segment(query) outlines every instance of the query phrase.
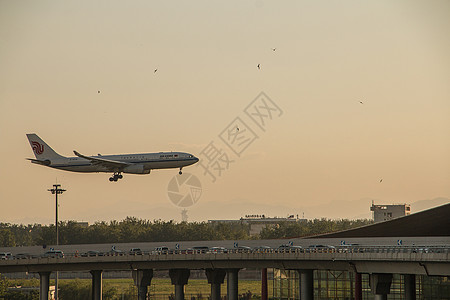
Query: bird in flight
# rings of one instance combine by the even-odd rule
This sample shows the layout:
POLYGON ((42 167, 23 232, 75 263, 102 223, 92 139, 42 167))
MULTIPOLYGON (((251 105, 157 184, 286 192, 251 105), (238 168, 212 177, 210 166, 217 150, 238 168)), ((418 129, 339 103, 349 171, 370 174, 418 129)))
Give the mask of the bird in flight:
POLYGON ((159 70, 157 69, 158 68, 154 69, 154 73, 155 73, 159 70))
POLYGON ((276 51, 276 48, 272 48, 272 51, 276 51))
POLYGON ((380 179, 379 183, 380 181, 380 184, 383 180, 384 179, 380 179))
POLYGON ((365 104, 361 101, 359 101, 360 104, 365 104))
POLYGON ((260 69, 260 64, 259 65, 258 63, 257 68, 260 69))
POLYGON ((100 90, 98 90, 97 93, 100 94, 100 90))

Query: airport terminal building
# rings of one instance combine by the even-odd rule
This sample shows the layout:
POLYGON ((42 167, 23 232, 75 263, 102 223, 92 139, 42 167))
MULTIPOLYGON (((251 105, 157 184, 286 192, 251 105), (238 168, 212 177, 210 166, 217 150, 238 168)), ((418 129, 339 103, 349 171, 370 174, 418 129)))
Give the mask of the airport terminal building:
MULTIPOLYGON (((413 249, 412 253, 428 253, 432 251, 447 253, 447 263, 450 257, 448 241, 450 234, 450 204, 411 215, 407 205, 397 205, 394 209, 404 216, 393 220, 346 231, 318 236, 310 238, 312 244, 316 240, 327 238, 339 239, 343 242, 351 240, 364 241, 368 244, 370 240, 396 241, 398 245, 393 245, 389 247, 384 246, 382 251, 400 252, 407 248, 413 249), (432 239, 443 247, 437 246, 432 250, 422 243, 416 245, 415 240, 423 241, 427 239, 432 239)), ((371 275, 366 273, 359 273, 355 271, 340 271, 329 269, 331 270, 313 270, 313 279, 314 299, 428 299, 450 299, 450 276, 430 276, 426 274, 389 274, 380 280, 386 280, 384 285, 385 291, 385 297, 376 298, 373 285, 377 284, 371 279, 371 275)), ((301 288, 299 272, 294 270, 274 269, 273 274, 273 299, 301 299, 299 292, 301 288)), ((378 209, 383 213, 391 210, 385 207, 378 209)), ((364 244, 351 246, 364 250, 364 244)), ((378 210, 377 205, 374 211, 378 210)))
MULTIPOLYGON (((356 272, 325 270, 316 270, 313 272, 314 280, 314 299, 371 299, 375 299, 370 286, 369 274, 361 274, 359 279, 355 273, 356 272), (355 283, 360 280, 362 294, 358 295, 355 289, 355 283)), ((450 299, 450 277, 441 276, 437 276, 415 275, 415 284, 416 298, 410 299, 450 299)), ((281 299, 285 300, 290 299, 300 299, 299 290, 300 281, 298 272, 293 270, 284 270, 274 269, 272 299, 281 299)), ((407 299, 405 296, 405 275, 393 274, 389 293, 386 299, 407 299)))

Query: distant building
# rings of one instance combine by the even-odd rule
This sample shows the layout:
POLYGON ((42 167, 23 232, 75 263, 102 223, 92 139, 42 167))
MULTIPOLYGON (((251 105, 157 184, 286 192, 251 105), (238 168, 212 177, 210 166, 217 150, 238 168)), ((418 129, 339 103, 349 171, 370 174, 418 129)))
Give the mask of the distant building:
POLYGON ((373 202, 372 205, 370 209, 373 213, 373 219, 375 223, 391 220, 400 217, 410 215, 411 211, 410 206, 409 204, 405 204, 383 205, 375 205, 373 202))
POLYGON ((89 227, 89 223, 87 222, 76 222, 76 225, 84 228, 88 228, 89 227))
POLYGON ((244 224, 248 224, 250 229, 248 233, 252 236, 259 235, 263 228, 264 228, 268 225, 276 226, 277 225, 284 222, 299 222, 308 221, 305 219, 299 219, 298 214, 297 216, 291 215, 287 217, 267 217, 264 215, 246 215, 238 220, 208 220, 208 223, 212 224, 227 223, 244 224))

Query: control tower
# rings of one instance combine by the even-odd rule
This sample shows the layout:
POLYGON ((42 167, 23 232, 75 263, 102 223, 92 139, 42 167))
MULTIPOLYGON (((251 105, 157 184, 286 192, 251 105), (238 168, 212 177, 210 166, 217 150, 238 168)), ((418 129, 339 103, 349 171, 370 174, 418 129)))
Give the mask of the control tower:
POLYGON ((404 204, 382 205, 375 205, 372 201, 372 205, 370 209, 373 213, 373 219, 375 223, 391 220, 400 217, 410 215, 411 211, 410 204, 404 204))

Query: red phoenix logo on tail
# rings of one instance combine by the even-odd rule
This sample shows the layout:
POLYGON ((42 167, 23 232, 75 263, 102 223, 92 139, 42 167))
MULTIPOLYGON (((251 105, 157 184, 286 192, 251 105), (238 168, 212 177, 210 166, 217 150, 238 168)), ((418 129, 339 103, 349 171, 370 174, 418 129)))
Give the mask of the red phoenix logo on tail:
POLYGON ((31 141, 33 152, 34 150, 35 154, 40 155, 44 152, 44 146, 37 142, 33 141, 32 143, 31 141))

